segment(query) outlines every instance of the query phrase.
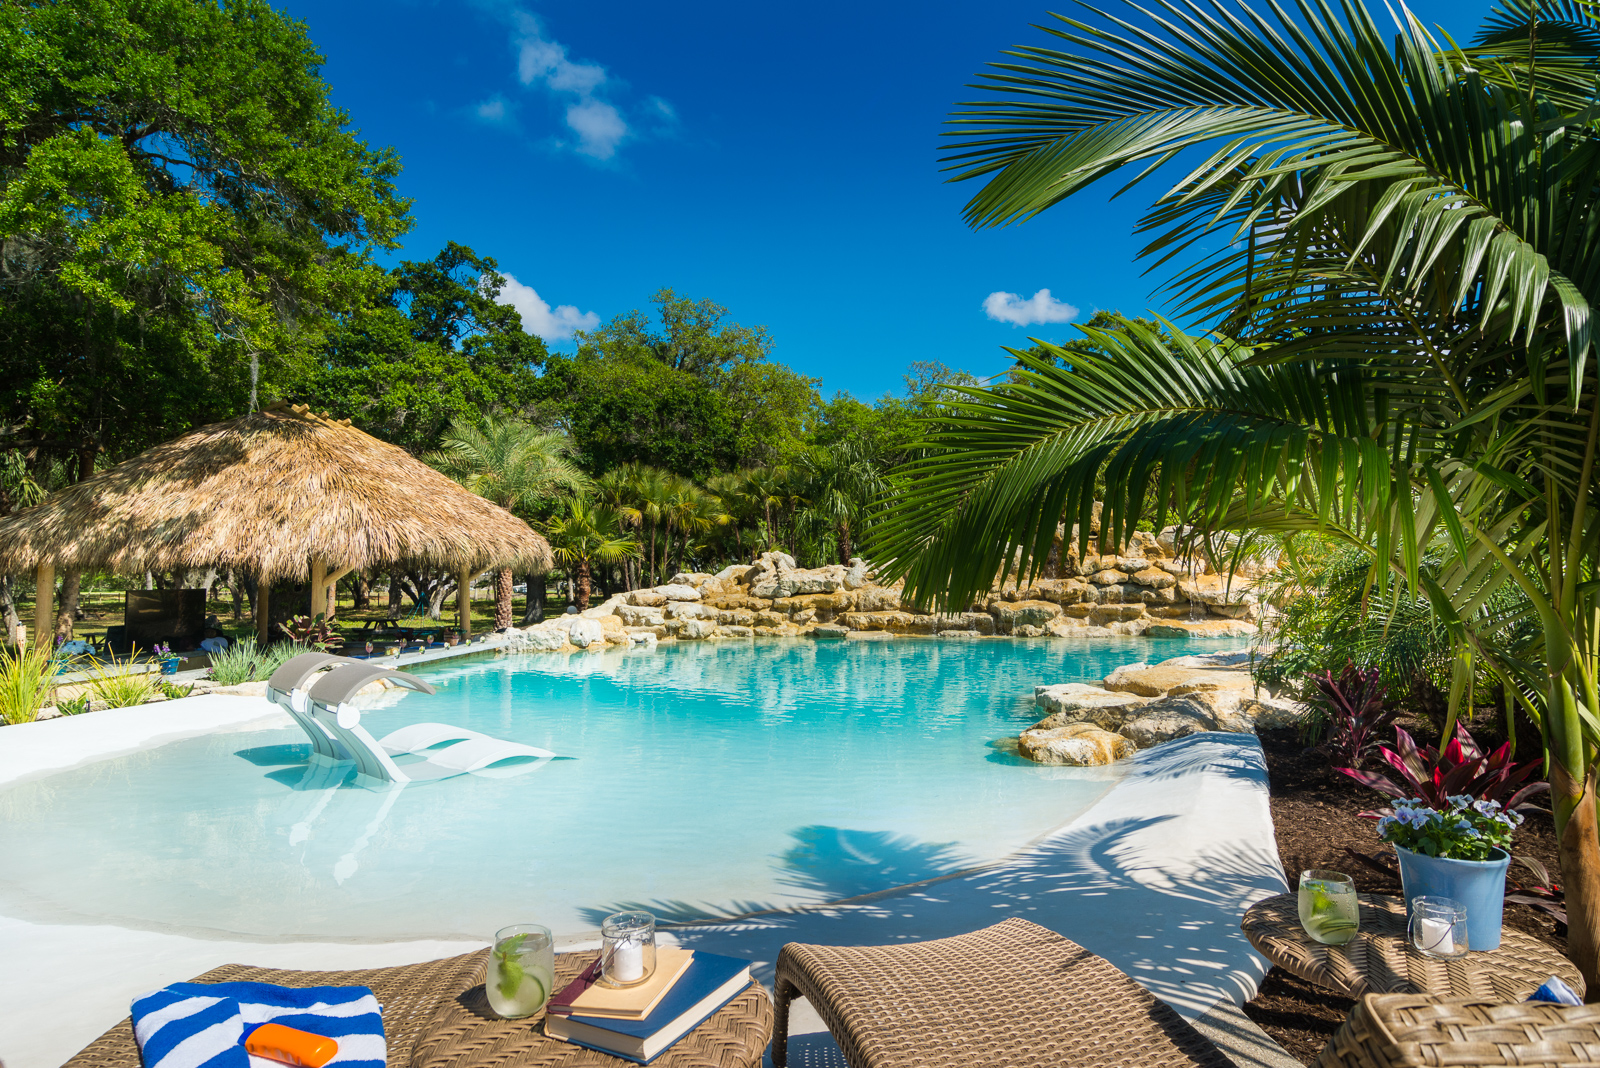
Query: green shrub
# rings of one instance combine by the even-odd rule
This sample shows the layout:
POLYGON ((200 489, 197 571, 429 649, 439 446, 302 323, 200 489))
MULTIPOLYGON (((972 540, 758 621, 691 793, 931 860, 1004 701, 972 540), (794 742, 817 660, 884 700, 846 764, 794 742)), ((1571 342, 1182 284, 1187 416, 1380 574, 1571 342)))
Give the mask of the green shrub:
POLYGON ((188 697, 193 693, 194 687, 193 683, 182 686, 162 680, 159 684, 160 693, 169 699, 175 700, 188 697))
POLYGON ((211 679, 222 685, 236 685, 248 682, 266 680, 277 668, 294 656, 307 651, 306 647, 290 642, 280 642, 261 650, 253 639, 240 639, 223 652, 211 654, 211 679))
POLYGON ((8 725, 35 721, 40 709, 47 705, 55 687, 58 662, 46 648, 29 647, 23 650, 0 648, 0 716, 8 725))
POLYGON ((58 699, 56 706, 58 712, 62 715, 76 715, 91 711, 91 697, 87 693, 71 699, 58 699))
POLYGON ((87 673, 90 692, 109 707, 129 707, 144 703, 156 692, 152 673, 142 670, 143 665, 135 665, 132 656, 119 661, 114 655, 107 660, 95 660, 87 673))

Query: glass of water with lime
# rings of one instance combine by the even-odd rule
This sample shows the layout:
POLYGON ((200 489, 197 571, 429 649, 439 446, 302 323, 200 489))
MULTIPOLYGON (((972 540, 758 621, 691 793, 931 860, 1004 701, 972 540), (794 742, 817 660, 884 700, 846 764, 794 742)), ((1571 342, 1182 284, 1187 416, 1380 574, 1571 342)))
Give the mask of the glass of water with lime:
POLYGON ((551 994, 554 977, 553 935, 547 927, 534 924, 519 924, 504 928, 496 933, 485 979, 485 988, 488 1001, 494 1012, 506 1019, 519 1019, 532 1016, 543 1010, 551 994))
POLYGON ((1359 906, 1352 878, 1342 873, 1322 870, 1309 870, 1301 873, 1299 881, 1298 914, 1304 930, 1317 942, 1333 945, 1346 944, 1355 937, 1359 926, 1359 906))

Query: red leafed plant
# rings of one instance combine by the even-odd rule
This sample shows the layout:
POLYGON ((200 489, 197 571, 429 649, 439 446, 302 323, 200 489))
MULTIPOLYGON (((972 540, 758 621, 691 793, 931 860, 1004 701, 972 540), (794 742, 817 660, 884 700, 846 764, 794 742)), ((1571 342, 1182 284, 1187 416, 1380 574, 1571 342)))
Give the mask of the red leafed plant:
POLYGON ((1310 677, 1320 694, 1312 697, 1321 708, 1326 731, 1323 742, 1314 748, 1326 754, 1334 765, 1359 765, 1377 743, 1377 734, 1392 723, 1399 711, 1387 705, 1385 691, 1376 669, 1360 669, 1349 661, 1336 679, 1330 670, 1310 677))
POLYGON ((1527 806, 1529 797, 1549 789, 1547 782, 1530 779, 1542 764, 1537 760, 1514 766, 1509 741, 1485 756, 1462 724, 1457 723, 1455 736, 1442 753, 1432 747, 1419 747, 1408 732, 1396 726, 1396 748, 1380 747, 1379 751, 1385 761, 1399 774, 1400 781, 1382 772, 1370 772, 1347 766, 1336 767, 1339 772, 1389 797, 1402 800, 1420 798, 1434 808, 1447 809, 1449 797, 1462 795, 1498 802, 1505 810, 1527 806))

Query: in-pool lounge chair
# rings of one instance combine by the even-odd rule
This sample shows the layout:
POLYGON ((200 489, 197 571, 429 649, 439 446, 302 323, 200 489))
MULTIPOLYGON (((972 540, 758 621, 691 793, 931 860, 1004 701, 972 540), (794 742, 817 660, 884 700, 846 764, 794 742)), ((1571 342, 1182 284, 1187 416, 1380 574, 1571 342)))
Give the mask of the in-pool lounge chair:
POLYGON ((397 729, 379 740, 361 726, 362 709, 352 702, 356 694, 377 680, 430 695, 436 692, 430 684, 412 675, 382 666, 325 653, 305 653, 292 658, 277 669, 267 683, 267 698, 287 711, 312 742, 314 762, 354 761, 358 774, 374 781, 402 783, 472 773, 495 775, 520 774, 557 756, 545 749, 497 739, 471 730, 438 723, 419 723, 397 729), (408 755, 419 757, 420 761, 401 765, 393 758, 408 755), (496 766, 517 758, 526 758, 517 765, 496 766))

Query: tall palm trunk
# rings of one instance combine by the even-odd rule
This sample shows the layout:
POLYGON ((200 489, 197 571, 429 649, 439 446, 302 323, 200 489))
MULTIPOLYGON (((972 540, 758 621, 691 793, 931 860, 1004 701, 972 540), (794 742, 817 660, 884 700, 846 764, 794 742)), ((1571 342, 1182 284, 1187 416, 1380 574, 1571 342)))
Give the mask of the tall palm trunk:
POLYGON ((60 593, 59 608, 54 624, 54 638, 57 643, 73 639, 75 619, 81 589, 82 571, 68 571, 63 576, 60 593))
POLYGON ((495 578, 495 630, 500 631, 509 628, 513 620, 513 576, 510 568, 504 567, 497 570, 495 578))
POLYGON ((547 596, 547 576, 543 573, 526 575, 526 602, 522 625, 527 626, 541 622, 544 618, 545 601, 547 596))
POLYGON ((1590 986, 1585 999, 1592 1003, 1600 1000, 1600 992, 1593 985, 1600 976, 1600 945, 1596 942, 1600 928, 1600 827, 1596 814, 1597 769, 1591 767, 1584 783, 1577 783, 1560 761, 1552 760, 1550 766, 1553 807, 1560 808, 1563 799, 1576 800, 1560 835, 1558 856, 1565 893, 1565 905, 1568 915, 1568 955, 1590 986))
POLYGON ((580 558, 575 565, 574 600, 580 612, 588 609, 591 590, 591 573, 588 558, 580 558))
POLYGON ((836 526, 838 543, 839 563, 843 565, 848 565, 851 555, 852 545, 848 521, 840 521, 836 526))

